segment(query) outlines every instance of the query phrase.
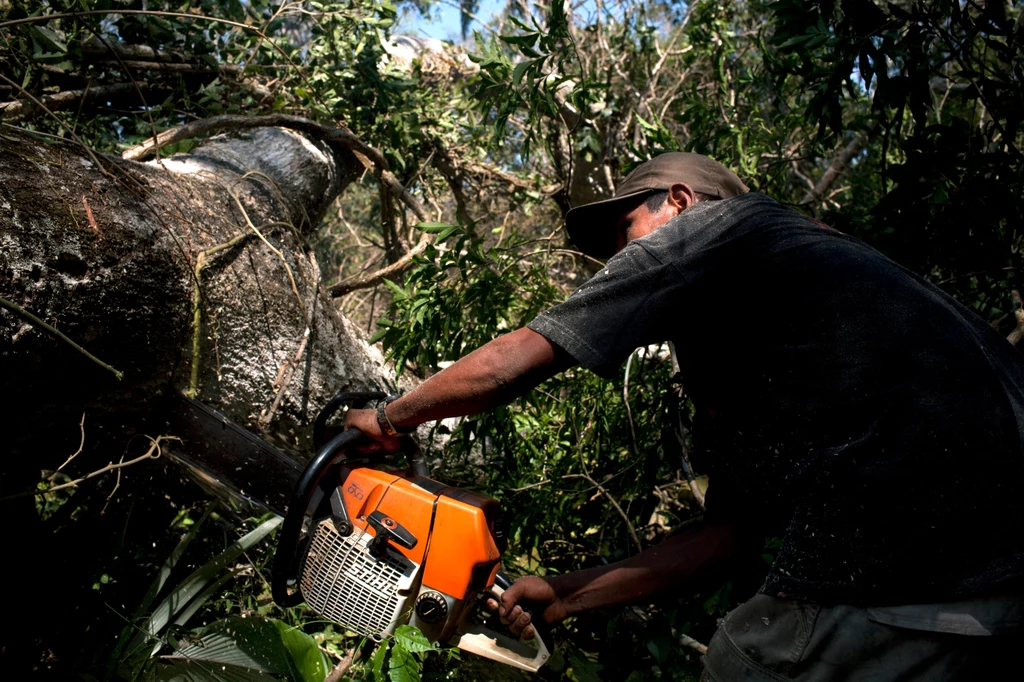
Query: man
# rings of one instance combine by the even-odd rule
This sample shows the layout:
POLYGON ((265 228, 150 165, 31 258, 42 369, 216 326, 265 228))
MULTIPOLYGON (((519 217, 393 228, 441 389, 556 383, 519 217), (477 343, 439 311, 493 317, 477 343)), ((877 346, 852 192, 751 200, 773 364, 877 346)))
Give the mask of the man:
POLYGON ((379 411, 352 411, 346 421, 392 449, 395 435, 429 420, 478 412, 511 400, 552 375, 578 363, 609 377, 636 347, 671 339, 679 351, 685 385, 697 408, 694 435, 709 456, 707 511, 703 528, 681 533, 626 561, 561 576, 523 578, 504 594, 500 612, 515 633, 532 636, 532 625, 518 602, 531 601, 549 624, 590 608, 637 602, 715 568, 770 534, 783 537, 781 548, 758 594, 729 615, 709 645, 705 674, 707 680, 909 680, 994 679, 1022 642, 1024 558, 1024 373, 1016 350, 971 311, 862 243, 747 190, 731 171, 704 156, 677 153, 661 155, 633 170, 612 199, 576 208, 567 214, 568 233, 583 251, 609 261, 603 270, 557 306, 523 328, 493 340, 379 411))

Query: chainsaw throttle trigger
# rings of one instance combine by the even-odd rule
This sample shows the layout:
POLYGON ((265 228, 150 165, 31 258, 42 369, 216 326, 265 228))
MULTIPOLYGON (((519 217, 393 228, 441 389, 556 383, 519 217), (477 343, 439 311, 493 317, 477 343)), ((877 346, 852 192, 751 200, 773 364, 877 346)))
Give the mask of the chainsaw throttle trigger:
POLYGON ((412 549, 418 542, 417 538, 400 524, 380 511, 374 511, 367 518, 368 524, 375 530, 375 535, 368 545, 368 550, 371 555, 379 559, 384 557, 388 542, 393 542, 407 549, 412 549))

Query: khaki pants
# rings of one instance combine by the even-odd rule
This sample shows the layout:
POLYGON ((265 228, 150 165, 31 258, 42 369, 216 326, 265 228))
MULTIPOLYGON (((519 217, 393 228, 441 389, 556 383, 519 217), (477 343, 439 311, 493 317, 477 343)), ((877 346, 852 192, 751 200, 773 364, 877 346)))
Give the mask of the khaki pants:
MULTIPOLYGON (((1024 630, 1015 625, 1016 612, 1001 620, 1000 634, 976 636, 912 629, 884 623, 885 616, 868 609, 849 606, 823 606, 759 594, 728 614, 709 644, 702 682, 943 682, 958 681, 983 682, 1024 678, 1019 659, 1024 648, 1024 630)), ((927 619, 931 607, 921 607, 922 618, 927 619)))

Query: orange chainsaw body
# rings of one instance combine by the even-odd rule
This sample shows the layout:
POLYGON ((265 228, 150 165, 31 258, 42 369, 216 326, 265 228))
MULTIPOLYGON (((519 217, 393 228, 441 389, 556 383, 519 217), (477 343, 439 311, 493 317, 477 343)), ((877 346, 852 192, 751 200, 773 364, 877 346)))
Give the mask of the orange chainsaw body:
MULTIPOLYGON (((484 594, 497 599, 512 581, 498 570, 507 539, 500 504, 492 498, 439 483, 411 469, 399 471, 370 465, 368 459, 348 460, 347 450, 360 442, 361 433, 350 429, 325 442, 300 478, 280 534, 272 584, 275 602, 286 607, 305 601, 313 612, 352 631, 380 640, 394 633, 397 627, 405 623, 415 626, 431 641, 444 643, 522 669, 536 672, 551 656, 542 636, 529 645, 490 628, 480 617, 478 597, 484 594)), ((321 413, 318 423, 345 397, 358 394, 340 394, 321 413)))
POLYGON ((391 545, 394 549, 414 563, 423 565, 422 585, 460 600, 491 586, 500 564, 501 551, 497 543, 503 541, 499 503, 494 499, 468 491, 451 488, 422 477, 403 477, 390 472, 368 468, 351 469, 341 482, 342 498, 354 526, 375 535, 367 520, 370 512, 379 511, 388 519, 403 527, 419 540, 412 549, 391 545), (434 493, 421 486, 425 483, 431 485, 434 493))

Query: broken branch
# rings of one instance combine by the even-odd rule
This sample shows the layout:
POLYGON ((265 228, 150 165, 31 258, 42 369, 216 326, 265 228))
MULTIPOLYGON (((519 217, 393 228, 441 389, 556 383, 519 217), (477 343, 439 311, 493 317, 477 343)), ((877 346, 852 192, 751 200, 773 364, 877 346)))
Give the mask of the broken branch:
POLYGON ((181 441, 178 437, 162 435, 155 438, 147 437, 150 441, 151 445, 145 454, 126 462, 122 459, 118 464, 111 462, 107 465, 80 478, 43 490, 28 491, 4 498, 0 502, 25 497, 42 495, 78 486, 81 483, 111 471, 117 471, 148 459, 158 459, 162 454, 160 443, 165 440, 181 441))
POLYGON ((858 134, 833 160, 818 182, 807 191, 799 203, 803 205, 821 201, 830 188, 862 149, 874 126, 858 134))
POLYGON ((364 155, 380 168, 386 170, 388 166, 387 161, 379 151, 366 144, 350 131, 342 127, 332 128, 298 116, 279 114, 251 116, 225 114, 195 121, 165 131, 123 152, 121 158, 138 161, 166 146, 185 139, 234 130, 240 130, 264 127, 282 127, 308 134, 327 143, 338 143, 364 155))
POLYGON ((6 299, 0 298, 0 305, 7 308, 32 323, 44 329, 53 335, 69 344, 69 345, 100 366, 113 374, 120 381, 123 377, 123 373, 104 362, 100 360, 64 334, 55 328, 20 306, 6 299))
POLYGON ((425 234, 414 247, 393 263, 372 273, 353 277, 328 287, 328 294, 333 298, 337 298, 357 290, 369 288, 375 286, 381 282, 405 271, 412 266, 414 257, 424 252, 431 242, 431 235, 425 234))
POLYGON ((708 650, 708 646, 684 634, 680 634, 680 644, 698 651, 701 655, 706 655, 708 650))
POLYGON ((0 105, 0 119, 11 123, 15 123, 36 117, 45 113, 47 109, 53 111, 78 102, 119 96, 134 93, 134 85, 130 83, 97 86, 78 90, 64 91, 39 98, 39 105, 29 99, 18 100, 0 105))

